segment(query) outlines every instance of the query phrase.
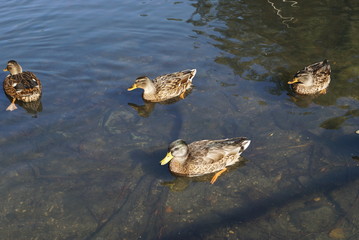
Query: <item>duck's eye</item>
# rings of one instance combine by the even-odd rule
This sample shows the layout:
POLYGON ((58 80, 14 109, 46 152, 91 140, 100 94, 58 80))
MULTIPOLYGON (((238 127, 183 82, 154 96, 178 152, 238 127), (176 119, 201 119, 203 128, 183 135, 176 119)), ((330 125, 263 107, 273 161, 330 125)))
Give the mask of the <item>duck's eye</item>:
POLYGON ((171 151, 174 152, 181 150, 180 149, 180 147, 176 147, 171 151))

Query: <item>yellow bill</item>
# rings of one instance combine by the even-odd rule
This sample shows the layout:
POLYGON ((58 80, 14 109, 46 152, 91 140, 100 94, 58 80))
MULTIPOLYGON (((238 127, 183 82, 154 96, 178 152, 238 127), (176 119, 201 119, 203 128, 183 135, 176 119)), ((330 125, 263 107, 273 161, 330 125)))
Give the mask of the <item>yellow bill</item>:
POLYGON ((299 82, 299 79, 298 78, 294 78, 293 80, 288 82, 288 84, 293 84, 299 82))
POLYGON ((8 71, 8 69, 6 68, 4 69, 2 70, 4 71, 8 71))
POLYGON ((129 88, 126 90, 131 91, 137 88, 137 86, 138 85, 134 84, 129 88))
POLYGON ((172 156, 171 152, 168 152, 166 156, 165 155, 165 159, 164 157, 160 162, 161 165, 164 165, 171 161, 173 158, 173 154, 172 156))

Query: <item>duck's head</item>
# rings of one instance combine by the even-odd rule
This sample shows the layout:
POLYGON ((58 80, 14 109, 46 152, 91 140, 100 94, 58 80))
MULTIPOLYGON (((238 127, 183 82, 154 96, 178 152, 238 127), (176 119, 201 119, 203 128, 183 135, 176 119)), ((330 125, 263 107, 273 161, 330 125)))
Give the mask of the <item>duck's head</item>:
POLYGON ((9 71, 11 75, 15 75, 21 73, 22 73, 22 67, 14 60, 10 60, 9 62, 8 60, 7 67, 2 71, 9 71))
POLYGON ((160 162, 161 165, 164 165, 171 161, 174 158, 179 161, 185 161, 187 158, 189 153, 188 151, 188 147, 187 143, 183 140, 181 139, 179 139, 171 143, 168 149, 168 152, 164 159, 163 158, 160 162))
POLYGON ((297 72, 292 80, 287 83, 290 84, 303 84, 303 85, 308 87, 313 85, 313 75, 311 73, 304 70, 300 70, 302 71, 297 72))
POLYGON ((129 88, 126 90, 130 91, 135 90, 133 89, 140 88, 145 89, 153 82, 146 76, 140 76, 142 77, 138 77, 135 81, 133 85, 129 88))

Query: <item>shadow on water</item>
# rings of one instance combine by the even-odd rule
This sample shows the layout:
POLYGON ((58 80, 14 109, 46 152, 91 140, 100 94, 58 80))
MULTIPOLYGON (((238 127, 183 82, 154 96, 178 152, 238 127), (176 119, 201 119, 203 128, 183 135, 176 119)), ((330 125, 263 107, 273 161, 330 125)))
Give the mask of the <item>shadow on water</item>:
MULTIPOLYGON (((162 239, 204 239, 214 233, 218 229, 222 227, 229 227, 233 225, 245 224, 265 215, 268 212, 273 209, 280 208, 295 201, 306 198, 307 196, 321 193, 324 195, 328 195, 335 190, 346 186, 359 179, 359 167, 354 167, 352 168, 341 168, 331 172, 321 177, 316 178, 306 184, 305 188, 299 188, 291 186, 279 192, 272 194, 266 198, 255 201, 251 201, 245 206, 238 208, 230 208, 220 214, 220 218, 214 220, 208 219, 188 224, 180 228, 175 230, 171 233, 164 235, 162 239)), ((295 235, 284 238, 276 238, 279 239, 299 239, 302 237, 295 235)))
POLYGON ((131 159, 134 159, 133 163, 133 167, 138 164, 140 164, 143 170, 145 175, 148 175, 153 177, 157 179, 161 179, 167 176, 168 176, 168 169, 165 167, 161 167, 159 161, 163 158, 166 153, 166 149, 149 152, 146 152, 141 149, 137 149, 130 152, 130 155, 131 159), (162 170, 160 171, 158 170, 162 168, 162 170))
POLYGON ((337 129, 341 128, 345 121, 354 117, 359 117, 359 109, 354 109, 356 110, 351 110, 347 111, 344 115, 336 117, 331 118, 326 120, 320 124, 321 129, 322 128, 329 129, 337 129))

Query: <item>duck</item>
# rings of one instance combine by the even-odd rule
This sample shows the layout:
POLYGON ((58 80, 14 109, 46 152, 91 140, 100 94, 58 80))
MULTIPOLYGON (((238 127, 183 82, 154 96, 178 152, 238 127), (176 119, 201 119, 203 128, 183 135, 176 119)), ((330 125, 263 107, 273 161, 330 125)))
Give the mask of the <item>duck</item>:
POLYGON ((10 73, 5 78, 3 82, 3 88, 5 93, 11 100, 11 104, 7 107, 6 111, 12 111, 17 109, 15 102, 16 100, 24 102, 33 102, 39 100, 41 96, 42 90, 42 86, 40 81, 33 72, 26 71, 24 73, 20 64, 14 60, 9 60, 7 66, 3 71, 9 71, 10 73))
POLYGON ((197 141, 187 144, 184 140, 180 139, 173 141, 169 146, 167 154, 160 162, 161 166, 169 163, 169 171, 175 175, 191 177, 195 177, 216 172, 209 183, 213 184, 221 174, 227 170, 227 166, 230 166, 240 161, 240 156, 248 147, 251 141, 244 137, 237 137, 235 138, 230 138, 215 140, 203 140, 197 141))
POLYGON ((293 91, 298 94, 306 95, 321 94, 325 94, 331 80, 330 74, 331 72, 331 68, 328 60, 324 59, 326 60, 312 64, 297 72, 292 80, 287 83, 291 85, 293 91))
POLYGON ((126 90, 131 91, 138 88, 142 88, 144 91, 142 96, 144 100, 151 102, 161 102, 178 97, 184 99, 186 91, 192 88, 192 80, 196 74, 197 69, 192 69, 190 70, 185 70, 173 73, 163 75, 159 76, 152 80, 145 76, 138 77, 130 88, 126 90))

